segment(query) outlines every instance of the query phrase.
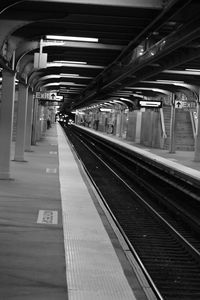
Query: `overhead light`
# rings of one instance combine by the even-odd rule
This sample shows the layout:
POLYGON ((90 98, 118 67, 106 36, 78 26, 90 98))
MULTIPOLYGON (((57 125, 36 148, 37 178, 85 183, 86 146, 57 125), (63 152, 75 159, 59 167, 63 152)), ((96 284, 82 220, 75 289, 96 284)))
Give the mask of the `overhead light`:
POLYGON ((87 64, 87 62, 79 61, 73 61, 63 60, 59 60, 57 61, 53 61, 53 63, 68 64, 87 64))
POLYGON ((184 83, 184 81, 170 80, 156 80, 157 82, 164 83, 184 83))
POLYGON ((161 92, 165 90, 160 89, 152 88, 151 90, 155 92, 161 92))
POLYGON ((90 42, 97 42, 99 41, 98 38, 83 37, 69 36, 62 36, 52 35, 48 35, 47 34, 46 39, 56 40, 67 41, 75 41, 90 42))
POLYGON ((90 65, 86 63, 82 62, 78 63, 78 62, 75 63, 71 61, 72 62, 66 63, 67 62, 63 63, 57 62, 58 63, 53 62, 49 62, 47 63, 47 67, 73 67, 80 68, 97 69, 104 69, 105 66, 99 65, 90 65))
POLYGON ((52 82, 54 83, 49 83, 42 86, 57 86, 61 84, 59 83, 58 83, 52 82))
POLYGON ((200 69, 187 69, 189 68, 185 69, 186 71, 199 72, 200 72, 200 69))
MULTIPOLYGON (((170 94, 167 90, 159 89, 159 88, 143 87, 125 87, 126 89, 129 88, 129 89, 136 90, 140 89, 141 91, 145 90, 143 91, 148 90, 146 91, 151 90, 156 92, 160 92, 166 94, 170 94)), ((131 95, 133 95, 140 96, 142 96, 137 94, 142 94, 142 92, 138 91, 133 91, 136 93, 131 95)))
POLYGON ((120 100, 129 101, 129 99, 121 97, 120 100))
POLYGON ((137 94, 133 93, 132 95, 135 97, 144 98, 144 96, 142 95, 137 94))
POLYGON ((166 70, 162 71, 162 73, 177 74, 190 75, 194 75, 192 76, 196 75, 200 75, 200 70, 195 69, 197 70, 193 71, 195 70, 191 71, 190 71, 187 69, 183 70, 166 70))
POLYGON ((91 79, 94 77, 82 76, 78 75, 80 74, 72 74, 60 73, 60 77, 65 78, 70 78, 85 79, 91 79))
POLYGON ((60 75, 61 78, 78 78, 80 76, 67 75, 60 75))
POLYGON ((86 86, 86 84, 82 84, 71 82, 60 82, 61 85, 69 85, 82 86, 86 86))
POLYGON ((79 74, 75 74, 65 73, 60 73, 60 76, 63 77, 79 77, 79 74))
POLYGON ((40 80, 51 79, 57 79, 55 78, 59 79, 60 77, 60 75, 56 74, 50 74, 52 75, 47 75, 40 78, 40 80))
POLYGON ((111 109, 109 108, 100 108, 100 111, 105 112, 111 112, 111 109))

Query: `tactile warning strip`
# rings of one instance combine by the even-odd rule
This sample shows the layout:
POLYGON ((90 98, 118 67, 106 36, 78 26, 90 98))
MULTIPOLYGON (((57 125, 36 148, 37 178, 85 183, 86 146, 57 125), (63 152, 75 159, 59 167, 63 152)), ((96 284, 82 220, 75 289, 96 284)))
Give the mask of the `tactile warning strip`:
POLYGON ((68 288, 69 300, 132 300, 136 299, 128 283, 116 254, 109 238, 82 178, 68 144, 63 134, 62 130, 58 125, 59 155, 59 170, 63 215, 63 222, 65 249, 66 267, 66 273, 68 288))

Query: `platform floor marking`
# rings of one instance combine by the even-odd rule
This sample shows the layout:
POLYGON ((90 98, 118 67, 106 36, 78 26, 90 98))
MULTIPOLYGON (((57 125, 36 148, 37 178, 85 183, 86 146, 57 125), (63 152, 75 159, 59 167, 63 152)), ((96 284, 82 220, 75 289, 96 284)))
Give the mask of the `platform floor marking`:
POLYGON ((57 155, 57 151, 50 151, 49 154, 56 155, 57 155))
POLYGON ((55 173, 53 174, 57 173, 57 168, 46 168, 46 173, 55 173))
POLYGON ((57 211, 49 210, 39 210, 37 222, 39 224, 58 224, 58 213, 57 211))
POLYGON ((52 143, 49 145, 54 146, 58 146, 58 144, 56 143, 52 143))

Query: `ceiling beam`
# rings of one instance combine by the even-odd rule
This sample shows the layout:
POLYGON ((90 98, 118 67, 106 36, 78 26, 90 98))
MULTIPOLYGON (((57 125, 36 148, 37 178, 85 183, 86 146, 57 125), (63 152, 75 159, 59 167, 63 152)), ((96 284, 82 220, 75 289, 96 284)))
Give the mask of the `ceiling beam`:
POLYGON ((34 2, 39 2, 58 3, 76 4, 87 5, 91 5, 106 6, 125 7, 135 8, 152 9, 162 9, 163 7, 164 1, 160 0, 113 0, 31 0, 34 2))
POLYGON ((177 49, 181 49, 182 46, 196 38, 200 36, 200 21, 198 17, 183 26, 178 30, 173 33, 150 48, 142 55, 135 60, 127 66, 121 66, 119 65, 113 66, 112 71, 110 76, 109 72, 108 75, 104 72, 101 77, 99 75, 99 80, 90 85, 90 91, 88 88, 81 100, 82 104, 86 99, 92 98, 94 94, 94 89, 99 94, 105 94, 114 90, 118 84, 118 89, 128 84, 136 84, 140 81, 153 76, 161 72, 166 69, 170 68, 179 64, 183 63, 183 60, 187 60, 191 58, 191 56, 199 55, 199 49, 188 49, 187 53, 182 54, 177 56, 177 49), (149 65, 156 62, 161 59, 163 59, 168 56, 169 58, 166 64, 165 60, 160 67, 156 68, 152 68, 148 71, 143 69, 149 65), (137 75, 133 78, 133 74, 137 75), (174 51, 175 55, 172 55, 174 51))
POLYGON ((9 0, 1 0, 0 3, 1 1, 0 6, 0 14, 1 14, 8 9, 17 4, 24 2, 24 0, 17 1, 9 0))

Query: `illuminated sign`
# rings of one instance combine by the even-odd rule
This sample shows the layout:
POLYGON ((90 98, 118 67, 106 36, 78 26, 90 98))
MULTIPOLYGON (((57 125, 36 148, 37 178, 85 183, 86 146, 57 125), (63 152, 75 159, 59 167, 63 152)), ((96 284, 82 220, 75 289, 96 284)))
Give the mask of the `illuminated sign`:
POLYGON ((140 100, 138 101, 139 107, 143 107, 156 108, 161 108, 162 106, 162 101, 151 101, 145 100, 147 101, 143 100, 140 100))
POLYGON ((46 93, 48 92, 36 92, 36 98, 42 100, 40 99, 45 100, 46 100, 50 101, 48 100, 57 101, 61 101, 63 100, 63 96, 58 96, 57 93, 50 92, 46 93))
POLYGON ((180 109, 189 110, 196 109, 197 104, 196 103, 195 101, 181 101, 177 100, 176 102, 175 100, 175 108, 180 109))

